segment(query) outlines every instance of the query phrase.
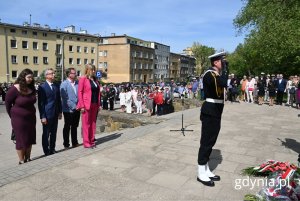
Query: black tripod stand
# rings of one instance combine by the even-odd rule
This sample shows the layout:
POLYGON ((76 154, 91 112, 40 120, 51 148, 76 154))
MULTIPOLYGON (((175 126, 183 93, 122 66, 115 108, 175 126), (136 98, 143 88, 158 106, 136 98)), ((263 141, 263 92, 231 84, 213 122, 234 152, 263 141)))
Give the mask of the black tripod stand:
POLYGON ((185 132, 192 132, 195 130, 188 130, 184 128, 183 119, 183 115, 184 101, 184 97, 180 97, 182 98, 182 126, 180 130, 170 130, 171 132, 174 131, 176 132, 181 131, 183 135, 184 136, 185 136, 185 132))

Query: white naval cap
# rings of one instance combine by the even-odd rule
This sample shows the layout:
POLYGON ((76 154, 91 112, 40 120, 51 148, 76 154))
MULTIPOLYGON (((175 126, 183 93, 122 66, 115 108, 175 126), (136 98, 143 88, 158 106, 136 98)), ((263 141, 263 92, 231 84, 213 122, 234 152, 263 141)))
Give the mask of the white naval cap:
POLYGON ((222 52, 216 53, 212 55, 211 54, 208 58, 212 60, 216 60, 220 59, 227 54, 223 51, 222 52))

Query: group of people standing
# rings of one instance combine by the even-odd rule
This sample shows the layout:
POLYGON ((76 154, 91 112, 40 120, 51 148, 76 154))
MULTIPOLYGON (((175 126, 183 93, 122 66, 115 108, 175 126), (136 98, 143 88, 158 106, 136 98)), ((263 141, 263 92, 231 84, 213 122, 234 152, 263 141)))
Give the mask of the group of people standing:
POLYGON ((43 129, 42 138, 42 145, 45 156, 55 154, 58 120, 62 118, 62 113, 64 116, 63 143, 65 148, 70 148, 70 143, 69 139, 71 130, 71 138, 72 148, 79 145, 77 137, 77 130, 79 123, 81 112, 83 145, 86 148, 93 148, 95 144, 96 121, 97 115, 101 107, 100 96, 100 85, 95 76, 95 66, 88 64, 85 68, 85 74, 76 82, 76 70, 73 68, 68 68, 66 71, 67 78, 60 86, 54 83, 54 78, 55 74, 54 70, 50 68, 45 70, 45 75, 46 81, 38 87, 38 92, 36 92, 35 83, 33 76, 33 72, 29 69, 24 69, 19 75, 16 81, 8 91, 5 102, 7 112, 11 120, 12 129, 16 137, 16 148, 19 159, 19 165, 31 160, 31 153, 32 145, 36 143, 36 111, 35 104, 38 100, 38 108, 43 129))
POLYGON ((277 105, 282 105, 284 101, 285 93, 286 95, 286 105, 293 107, 295 103, 297 108, 299 108, 300 100, 300 93, 299 78, 297 75, 289 77, 289 80, 284 79, 282 74, 274 75, 265 75, 263 72, 260 77, 244 76, 240 81, 235 78, 234 75, 229 76, 229 78, 227 82, 228 92, 227 94, 228 100, 233 102, 241 100, 250 103, 258 103, 259 106, 267 102, 270 106, 274 106, 275 99, 277 105))
POLYGON ((162 87, 154 86, 145 88, 126 86, 122 88, 121 87, 121 91, 119 95, 120 101, 120 105, 123 112, 129 113, 142 114, 144 109, 146 110, 149 116, 157 114, 158 116, 172 112, 174 110, 172 105, 173 97, 169 86, 162 87))

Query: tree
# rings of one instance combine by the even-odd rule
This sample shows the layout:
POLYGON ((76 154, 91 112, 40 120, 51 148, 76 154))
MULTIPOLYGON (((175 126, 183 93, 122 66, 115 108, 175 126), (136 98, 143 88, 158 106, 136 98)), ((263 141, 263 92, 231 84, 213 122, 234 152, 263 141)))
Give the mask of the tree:
POLYGON ((208 57, 209 56, 215 53, 215 49, 214 48, 203 45, 202 45, 198 42, 194 42, 192 47, 192 51, 194 56, 196 59, 196 74, 198 75, 202 74, 205 69, 211 65, 209 60, 208 57))
MULTIPOLYGON (((291 74, 296 73, 300 65, 300 45, 299 41, 300 35, 300 0, 244 0, 244 6, 234 20, 234 24, 240 34, 242 32, 247 32, 247 37, 243 45, 243 52, 240 56, 247 60, 245 57, 250 57, 254 72, 261 71, 273 73, 280 73, 291 74)), ((234 54, 241 54, 237 48, 234 54)))

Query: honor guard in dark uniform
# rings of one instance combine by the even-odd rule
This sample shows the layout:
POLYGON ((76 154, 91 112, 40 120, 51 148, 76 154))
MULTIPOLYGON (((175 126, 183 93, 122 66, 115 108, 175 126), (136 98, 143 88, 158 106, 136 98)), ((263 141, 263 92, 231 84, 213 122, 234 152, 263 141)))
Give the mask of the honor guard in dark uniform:
POLYGON ((224 90, 227 86, 228 72, 228 64, 224 58, 226 53, 222 52, 210 56, 211 63, 212 67, 211 67, 204 73, 203 80, 203 88, 204 92, 205 100, 201 108, 201 112, 200 119, 202 122, 201 136, 200 145, 198 156, 198 175, 197 180, 207 186, 214 186, 214 181, 220 181, 220 176, 215 175, 210 171, 208 163, 209 159, 212 149, 215 144, 220 130, 221 124, 221 118, 223 110, 224 104, 224 90))

